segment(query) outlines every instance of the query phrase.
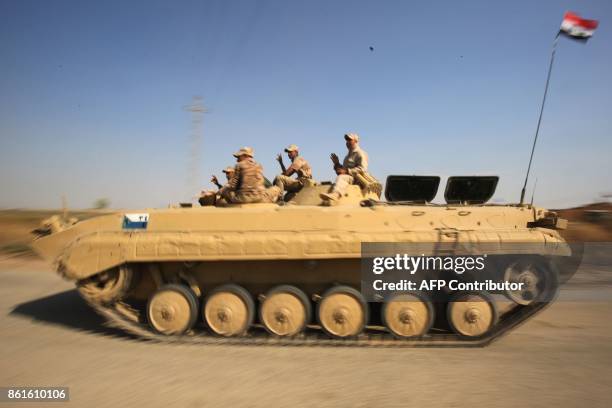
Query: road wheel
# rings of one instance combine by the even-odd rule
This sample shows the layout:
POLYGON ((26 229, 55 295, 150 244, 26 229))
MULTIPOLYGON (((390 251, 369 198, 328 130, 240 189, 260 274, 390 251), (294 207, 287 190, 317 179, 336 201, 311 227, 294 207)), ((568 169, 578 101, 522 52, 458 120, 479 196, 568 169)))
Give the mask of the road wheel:
POLYGON ((398 294, 394 295, 387 300, 382 307, 382 321, 390 332, 395 336, 399 338, 408 338, 421 336, 427 333, 433 324, 434 318, 434 310, 433 305, 430 300, 425 294, 418 292, 410 292, 412 293, 398 294))
POLYGON ((118 267, 107 270, 80 281, 77 284, 77 288, 80 294, 87 299, 97 303, 107 304, 112 303, 122 298, 131 289, 134 275, 132 268, 126 264, 118 267))
POLYGON ((362 332, 368 320, 368 305, 361 293, 353 288, 346 286, 337 286, 328 290, 322 297, 318 304, 317 313, 319 322, 324 331, 331 336, 337 338, 343 338, 355 336, 362 332))
POLYGON ((559 286, 557 272, 552 269, 548 263, 539 261, 536 259, 520 260, 509 265, 504 272, 504 282, 522 284, 522 288, 515 290, 506 290, 504 293, 509 299, 518 304, 523 305, 527 305, 535 301, 551 301, 556 294, 559 286))
POLYGON ((261 322, 270 333, 279 336, 293 336, 303 331, 306 326, 310 321, 311 317, 311 305, 309 300, 302 290, 296 287, 288 285, 281 285, 269 290, 261 304, 259 313, 261 322))
POLYGON ((460 293, 454 296, 447 306, 447 318, 452 329, 458 334, 465 337, 481 337, 494 327, 497 322, 498 314, 495 303, 489 294, 482 292, 476 292, 474 293, 460 293))
POLYGON ((233 336, 239 336, 245 334, 253 322, 255 306, 251 296, 248 291, 240 286, 233 284, 227 284, 219 287, 213 290, 208 297, 203 308, 203 314, 204 320, 207 325, 215 334, 226 337, 233 336))
POLYGON ((198 301, 191 289, 186 286, 178 284, 169 284, 160 288, 150 297, 147 307, 147 316, 150 326, 159 333, 167 335, 178 335, 183 334, 192 328, 197 320, 198 308, 198 301))

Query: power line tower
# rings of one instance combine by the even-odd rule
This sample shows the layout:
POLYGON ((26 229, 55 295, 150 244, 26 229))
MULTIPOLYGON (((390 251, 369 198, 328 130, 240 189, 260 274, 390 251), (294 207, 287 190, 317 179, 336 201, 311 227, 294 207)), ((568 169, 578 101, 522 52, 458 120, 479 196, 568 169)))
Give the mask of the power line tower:
POLYGON ((191 199, 200 186, 200 167, 202 143, 202 125, 204 113, 207 113, 207 109, 203 104, 203 98, 200 96, 194 96, 191 105, 184 106, 184 110, 191 112, 192 120, 190 155, 189 161, 187 187, 188 191, 187 196, 190 203, 191 199))

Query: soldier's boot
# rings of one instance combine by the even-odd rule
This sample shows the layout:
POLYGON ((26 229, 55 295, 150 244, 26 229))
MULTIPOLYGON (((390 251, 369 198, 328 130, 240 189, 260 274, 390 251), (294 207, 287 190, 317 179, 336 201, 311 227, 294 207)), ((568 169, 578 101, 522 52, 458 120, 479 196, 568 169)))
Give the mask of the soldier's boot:
POLYGON ((328 201, 330 204, 333 203, 337 202, 341 196, 340 193, 336 192, 333 192, 329 193, 321 193, 319 197, 325 201, 328 201))

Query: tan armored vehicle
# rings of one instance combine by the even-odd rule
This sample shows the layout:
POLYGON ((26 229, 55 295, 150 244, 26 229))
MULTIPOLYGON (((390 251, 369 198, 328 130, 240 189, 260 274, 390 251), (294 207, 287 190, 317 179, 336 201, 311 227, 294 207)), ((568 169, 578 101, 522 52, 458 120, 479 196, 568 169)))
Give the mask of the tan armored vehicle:
POLYGON ((138 210, 111 214, 77 222, 54 217, 37 230, 33 249, 52 263, 62 277, 74 281, 83 298, 112 324, 137 335, 152 339, 195 342, 280 343, 336 343, 362 345, 483 345, 527 319, 551 301, 558 284, 558 273, 551 259, 568 256, 570 251, 557 231, 565 222, 549 211, 529 205, 485 205, 494 192, 498 177, 450 177, 446 185, 445 204, 431 204, 440 184, 440 177, 412 176, 388 176, 385 189, 386 201, 379 201, 377 194, 352 186, 335 206, 324 206, 318 195, 331 189, 331 184, 309 185, 284 203, 138 210), (364 243, 420 244, 419 255, 448 254, 473 243, 488 244, 488 256, 505 260, 496 264, 498 280, 523 283, 521 290, 484 291, 446 291, 443 300, 424 290, 399 292, 367 299, 363 295, 362 247, 364 243), (503 244, 530 244, 515 252, 503 244))

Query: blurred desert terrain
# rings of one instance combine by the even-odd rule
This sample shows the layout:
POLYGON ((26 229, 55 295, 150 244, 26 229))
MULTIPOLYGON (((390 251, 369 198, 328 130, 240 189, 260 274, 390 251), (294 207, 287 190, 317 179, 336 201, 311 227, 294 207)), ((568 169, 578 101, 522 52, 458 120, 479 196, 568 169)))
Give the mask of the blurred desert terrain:
MULTIPOLYGON (((563 289, 559 301, 513 332, 483 349, 445 348, 418 349, 216 345, 212 346, 160 344, 139 340, 104 326, 103 322, 80 298, 71 283, 64 281, 29 251, 30 230, 36 228, 40 220, 58 211, 10 211, 0 212, 0 386, 70 386, 71 402, 65 405, 96 407, 139 406, 153 407, 170 406, 192 407, 215 406, 326 406, 334 407, 404 406, 595 406, 608 407, 612 401, 612 318, 612 272, 609 264, 592 263, 586 258, 577 274, 563 289)), ((608 251, 612 240, 611 204, 604 203, 560 211, 571 222, 565 233, 567 239, 590 242, 594 252, 608 251)), ((69 214, 81 218, 96 215, 92 210, 69 214)))

